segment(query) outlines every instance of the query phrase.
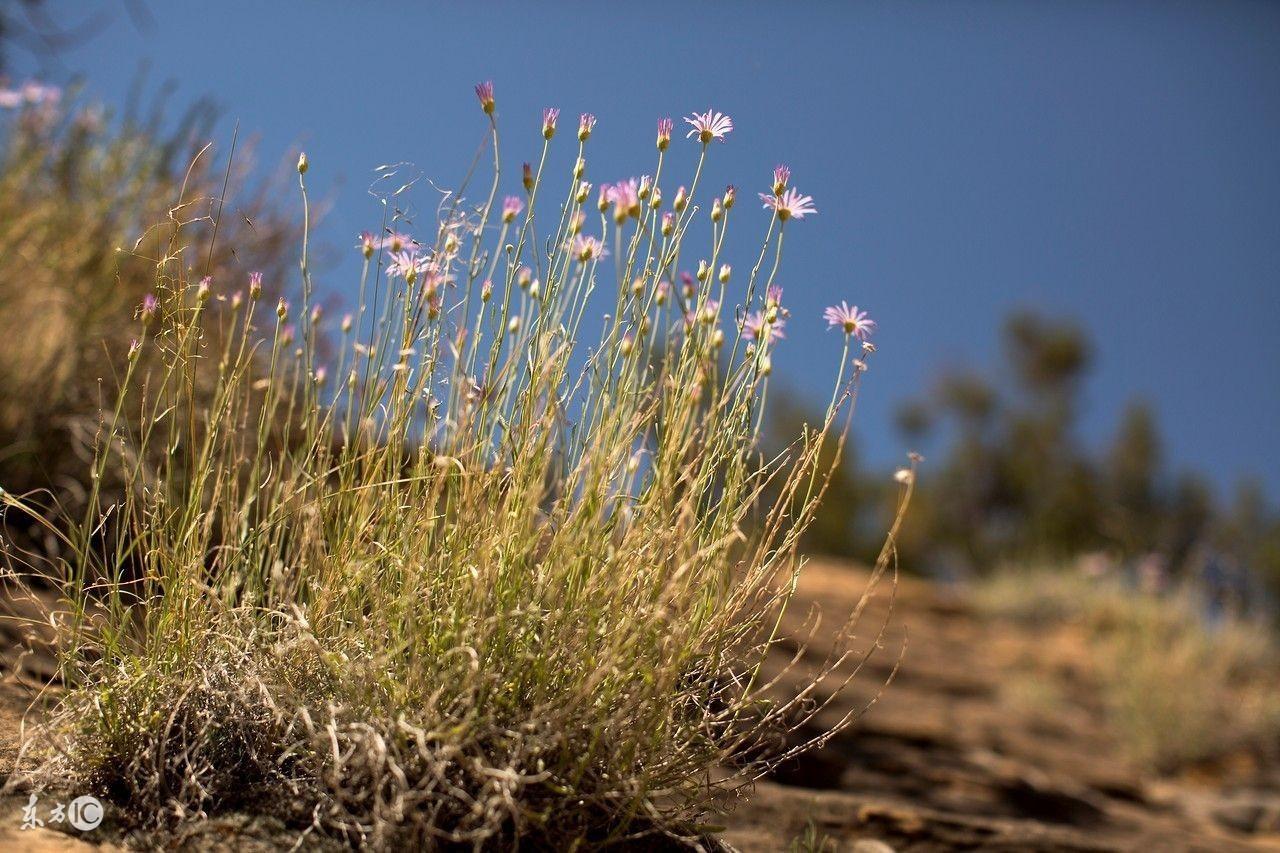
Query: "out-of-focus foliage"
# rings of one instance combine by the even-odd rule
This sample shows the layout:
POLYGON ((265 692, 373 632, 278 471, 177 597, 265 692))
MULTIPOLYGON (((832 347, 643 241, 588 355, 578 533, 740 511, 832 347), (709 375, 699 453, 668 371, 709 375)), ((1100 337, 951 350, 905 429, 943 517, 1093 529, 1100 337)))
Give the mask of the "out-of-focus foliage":
POLYGON ((144 120, 129 115, 113 121, 95 106, 66 107, 59 97, 46 97, 43 102, 0 111, 0 342, 0 487, 13 494, 45 489, 71 513, 84 499, 84 478, 97 432, 99 405, 115 396, 121 359, 138 330, 135 308, 154 287, 155 253, 165 247, 169 231, 180 222, 219 219, 219 235, 214 245, 191 246, 185 256, 203 274, 229 286, 247 273, 235 251, 252 253, 251 264, 268 272, 267 281, 278 285, 288 265, 284 253, 297 226, 264 203, 264 195, 242 193, 250 161, 238 154, 232 171, 192 141, 209 139, 213 114, 202 105, 170 125, 158 111, 144 120))
MULTIPOLYGON (((1022 312, 1006 323, 1004 368, 991 374, 962 370, 944 372, 928 394, 901 407, 897 423, 908 445, 926 454, 913 509, 898 547, 905 568, 952 576, 987 572, 994 566, 1099 553, 1133 565, 1140 561, 1167 576, 1186 575, 1221 591, 1223 599, 1256 600, 1259 585, 1280 591, 1280 519, 1256 483, 1243 483, 1235 500, 1218 504, 1202 476, 1191 472, 1173 473, 1166 466, 1157 418, 1149 405, 1135 399, 1120 413, 1116 432, 1106 447, 1091 450, 1076 438, 1080 394, 1091 363, 1091 345, 1083 331, 1073 324, 1022 312)), ((874 528, 892 499, 883 472, 862 472, 848 465, 811 531, 811 548, 835 554, 866 557, 857 531, 874 528)))
POLYGON ((1226 618, 1208 624, 1203 617, 1203 590, 1192 582, 1161 590, 1143 587, 1148 579, 1096 573, 1097 561, 1086 561, 1081 565, 1003 567, 974 586, 974 601, 981 611, 995 617, 1027 622, 1042 630, 1070 625, 1080 628, 1090 651, 1090 677, 1096 679, 1103 707, 1130 759, 1167 773, 1203 761, 1219 760, 1235 752, 1274 761, 1280 742, 1280 695, 1277 691, 1277 646, 1274 632, 1254 621, 1226 618))

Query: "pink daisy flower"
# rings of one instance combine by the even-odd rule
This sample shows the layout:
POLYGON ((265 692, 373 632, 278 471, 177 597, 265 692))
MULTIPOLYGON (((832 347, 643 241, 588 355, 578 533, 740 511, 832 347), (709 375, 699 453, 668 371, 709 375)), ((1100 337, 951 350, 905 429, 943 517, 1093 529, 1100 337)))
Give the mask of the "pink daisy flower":
POLYGON ((782 297, 783 291, 781 286, 773 285, 767 288, 766 297, 766 307, 776 309, 781 317, 789 317, 791 312, 782 306, 782 297))
POLYGON ((876 327, 876 323, 868 317, 867 312, 859 310, 857 306, 850 306, 843 301, 837 306, 832 306, 825 309, 823 316, 828 322, 830 327, 839 327, 843 329, 846 335, 850 335, 863 341, 867 340, 876 327))
POLYGON ((694 113, 691 117, 687 117, 683 120, 692 126, 692 130, 687 134, 687 138, 697 137, 700 142, 706 144, 715 139, 722 141, 726 135, 734 129, 733 123, 730 117, 724 114, 709 109, 705 114, 694 113))
POLYGON ((382 239, 380 248, 383 248, 395 253, 413 249, 417 244, 415 240, 410 236, 406 234, 393 231, 389 231, 387 235, 382 239))
POLYGON ((639 181, 635 178, 631 178, 608 187, 607 198, 619 212, 619 216, 623 218, 627 215, 638 216, 640 208, 639 191, 639 181))
POLYGON ((502 211, 502 221, 509 224, 523 209, 523 202, 518 196, 510 195, 504 199, 502 211))
POLYGON ((783 329, 785 322, 781 318, 772 323, 767 322, 763 313, 758 311, 747 316, 744 322, 743 330, 744 337, 750 340, 756 340, 768 343, 775 339, 786 338, 783 329))
POLYGON ((780 220, 785 221, 791 218, 802 219, 806 216, 817 212, 811 196, 802 195, 795 188, 787 190, 778 196, 764 193, 759 194, 765 208, 773 209, 780 220))
POLYGON ((402 277, 411 282, 416 279, 419 274, 428 268, 429 262, 415 251, 401 251, 392 253, 387 270, 389 275, 402 277))
POLYGON ((606 253, 604 246, 597 238, 591 236, 579 235, 575 239, 573 245, 573 254, 580 262, 585 263, 591 260, 603 257, 606 253))

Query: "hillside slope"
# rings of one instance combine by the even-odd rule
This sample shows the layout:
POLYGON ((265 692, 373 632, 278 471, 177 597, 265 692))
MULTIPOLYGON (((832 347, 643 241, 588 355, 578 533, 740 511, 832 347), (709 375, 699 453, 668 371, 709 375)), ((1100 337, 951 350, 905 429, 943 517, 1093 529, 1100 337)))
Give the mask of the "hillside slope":
MULTIPOLYGON (((1280 774, 1243 753, 1175 779, 1152 779, 1124 760, 1093 684, 1093 663, 1083 636, 1069 627, 1042 628, 981 618, 961 595, 922 581, 904 578, 898 588, 884 646, 844 697, 822 712, 828 726, 856 704, 870 701, 891 672, 906 639, 898 675, 857 725, 777 773, 731 813, 726 838, 741 851, 783 850, 809 826, 843 851, 862 839, 878 839, 901 851, 968 849, 1034 851, 1280 849, 1280 774)), ((864 587, 866 575, 841 564, 818 561, 808 567, 801 582, 795 622, 815 604, 830 619, 848 611, 864 587)), ((856 642, 868 642, 884 618, 887 583, 863 618, 856 642)), ((821 631, 807 656, 823 656, 830 631, 821 631)))

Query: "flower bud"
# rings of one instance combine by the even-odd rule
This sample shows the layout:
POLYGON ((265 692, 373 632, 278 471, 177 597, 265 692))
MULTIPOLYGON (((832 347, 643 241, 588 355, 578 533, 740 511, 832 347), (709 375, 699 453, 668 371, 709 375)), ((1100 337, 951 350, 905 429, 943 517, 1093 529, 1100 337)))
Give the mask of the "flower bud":
POLYGON ((480 293, 483 304, 489 302, 492 296, 493 290, 493 285, 491 280, 487 279, 483 282, 480 293))
POLYGON ((713 222, 719 222, 723 216, 723 209, 721 200, 717 197, 713 202, 711 213, 711 218, 713 222))
POLYGON ((487 81, 476 84, 475 91, 483 111, 487 115, 492 115, 495 109, 496 104, 494 96, 494 86, 492 81, 487 81))
POLYGON ((673 233, 675 222, 675 215, 669 211, 665 213, 664 212, 661 223, 661 232, 663 236, 669 236, 673 233))
POLYGON ((680 186, 677 191, 673 204, 674 209, 678 212, 682 212, 687 205, 688 198, 686 189, 684 186, 680 186))
POLYGON ((731 270, 731 266, 728 264, 722 264, 719 271, 718 276, 719 282, 723 284, 728 282, 730 280, 731 270))
POLYGON ((583 158, 579 157, 575 162, 573 173, 573 177, 576 179, 580 179, 585 172, 586 164, 583 158))
POLYGON ((726 210, 731 209, 736 199, 736 188, 732 185, 726 186, 726 188, 723 198, 723 205, 726 210))
POLYGON ((280 298, 277 305, 276 312, 278 318, 282 320, 287 316, 288 310, 288 303, 284 298, 280 298))
POLYGON ((650 206, 655 210, 661 207, 662 201, 662 194, 659 187, 655 186, 652 191, 650 201, 650 206))
POLYGON ((149 325, 154 319, 158 310, 158 299, 152 294, 147 294, 144 298, 139 311, 139 316, 144 327, 149 325))
POLYGON ((519 332, 521 324, 521 319, 519 315, 511 317, 507 327, 510 334, 515 334, 519 332))
POLYGON ((782 196, 787 188, 790 175, 790 168, 784 164, 780 164, 774 168, 772 189, 775 196, 782 196))
POLYGON ((522 180, 524 188, 528 192, 532 192, 534 184, 534 179, 531 164, 525 161, 522 166, 522 180))
POLYGON ((664 151, 669 147, 673 123, 672 119, 668 118, 663 118, 658 121, 658 126, 656 144, 657 150, 664 151))
POLYGON ((353 326, 353 320, 352 315, 348 313, 343 316, 341 323, 341 331, 345 334, 350 332, 353 326))
POLYGON ((589 182, 581 181, 579 183, 577 192, 575 196, 575 202, 580 205, 585 204, 589 196, 591 185, 589 182))
POLYGON ((300 175, 305 174, 309 167, 309 163, 308 158, 305 152, 301 152, 297 164, 297 170, 300 175))

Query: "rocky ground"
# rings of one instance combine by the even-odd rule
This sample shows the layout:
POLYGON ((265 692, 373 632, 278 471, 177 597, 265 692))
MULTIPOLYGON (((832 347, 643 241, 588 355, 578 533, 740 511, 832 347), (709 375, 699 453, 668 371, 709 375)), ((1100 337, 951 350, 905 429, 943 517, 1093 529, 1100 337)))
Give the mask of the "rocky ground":
MULTIPOLYGON (((724 839, 742 853, 788 850, 805 838, 830 850, 864 852, 961 850, 1046 851, 1184 851, 1280 850, 1280 772, 1243 753, 1163 780, 1141 772, 1124 759, 1122 747, 1111 734, 1095 689, 1088 645, 1069 628, 1042 628, 980 619, 960 595, 917 580, 899 584, 884 646, 843 697, 823 711, 810 735, 873 699, 900 660, 893 682, 855 726, 833 738, 826 746, 780 769, 726 816, 724 839)), ((866 576, 844 565, 817 561, 805 574, 794 615, 796 622, 815 604, 831 619, 850 608, 862 591, 866 576)), ((94 834, 20 829, 25 794, 0 798, 0 851, 101 849, 94 834)), ((7 765, 13 758, 31 692, 13 679, 10 661, 8 678, 0 687, 0 749, 7 765)), ((867 643, 884 616, 887 587, 863 616, 857 642, 867 643)), ((263 836, 221 824, 219 844, 202 837, 201 849, 239 849, 246 835, 263 836)), ((830 630, 823 629, 802 660, 819 661, 830 648, 830 630)), ((799 671, 782 678, 781 690, 803 678, 799 671)), ((779 673, 786 654, 780 650, 772 670, 779 673)))
MULTIPOLYGON (((817 728, 838 719, 848 708, 870 700, 891 673, 905 638, 907 645, 894 681, 857 725, 780 771, 731 814, 726 838, 741 851, 781 851, 805 833, 829 840, 829 849, 873 851, 873 839, 899 851, 969 850, 1044 851, 1163 850, 1280 850, 1280 771, 1260 765, 1249 755, 1235 755, 1172 779, 1151 778, 1128 763, 1106 724, 1105 712, 1092 685, 1093 665, 1083 637, 1069 628, 1041 629, 979 618, 960 594, 906 578, 898 587, 884 651, 868 665, 847 696, 823 713, 817 728)), ((809 567, 801 584, 802 599, 832 614, 848 610, 864 588, 865 576, 842 565, 818 562, 809 567)), ((881 620, 887 590, 863 617, 859 636, 869 638, 881 620)), ((809 658, 825 654, 821 631, 809 658)))

